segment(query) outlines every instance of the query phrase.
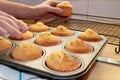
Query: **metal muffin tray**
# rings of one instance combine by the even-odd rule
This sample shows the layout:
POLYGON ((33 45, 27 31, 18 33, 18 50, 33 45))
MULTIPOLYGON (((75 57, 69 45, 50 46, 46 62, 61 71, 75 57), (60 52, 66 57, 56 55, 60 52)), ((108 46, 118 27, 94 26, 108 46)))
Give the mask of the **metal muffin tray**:
MULTIPOLYGON (((8 35, 4 37, 6 38, 12 42, 13 43, 13 47, 5 51, 0 52, 0 63, 10 66, 15 67, 19 69, 31 72, 38 75, 42 75, 48 77, 56 79, 71 79, 84 75, 89 69, 94 62, 96 58, 96 57, 99 53, 105 44, 107 40, 106 39, 103 35, 99 35, 102 37, 102 40, 97 42, 90 42, 84 41, 89 44, 93 47, 94 50, 91 52, 85 53, 81 53, 77 54, 69 51, 64 48, 66 47, 64 47, 66 43, 70 41, 71 39, 76 38, 77 38, 77 36, 81 33, 83 32, 78 31, 74 31, 73 29, 74 34, 71 36, 67 36, 63 37, 57 36, 61 41, 61 43, 57 45, 53 46, 49 46, 45 47, 46 46, 41 46, 37 45, 43 50, 43 55, 39 58, 33 60, 25 61, 20 61, 13 59, 10 55, 12 50, 16 45, 22 41, 25 41, 30 42, 35 44, 34 41, 36 37, 41 33, 39 32, 40 33, 35 32, 31 32, 34 34, 34 37, 30 39, 26 40, 12 40, 8 38, 8 35), (52 53, 57 51, 62 51, 73 56, 74 57, 78 58, 82 63, 80 67, 80 68, 77 69, 77 70, 69 72, 60 72, 52 70, 47 67, 45 63, 46 57, 50 55, 52 53)), ((50 29, 48 31, 50 32, 56 27, 50 27, 50 29)))

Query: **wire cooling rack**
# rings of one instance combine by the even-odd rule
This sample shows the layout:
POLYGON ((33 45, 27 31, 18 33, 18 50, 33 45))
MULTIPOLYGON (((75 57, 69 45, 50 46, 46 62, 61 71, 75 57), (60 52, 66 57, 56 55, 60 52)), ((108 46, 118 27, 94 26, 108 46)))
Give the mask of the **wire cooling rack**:
POLYGON ((70 29, 75 30, 81 31, 85 31, 87 28, 91 28, 92 29, 98 33, 102 35, 106 36, 106 37, 108 41, 107 43, 109 44, 118 45, 119 45, 120 33, 120 25, 113 24, 103 23, 91 21, 83 20, 74 19, 70 19, 66 21, 56 20, 57 19, 53 20, 52 20, 45 23, 47 25, 55 27, 59 25, 63 25, 70 29))

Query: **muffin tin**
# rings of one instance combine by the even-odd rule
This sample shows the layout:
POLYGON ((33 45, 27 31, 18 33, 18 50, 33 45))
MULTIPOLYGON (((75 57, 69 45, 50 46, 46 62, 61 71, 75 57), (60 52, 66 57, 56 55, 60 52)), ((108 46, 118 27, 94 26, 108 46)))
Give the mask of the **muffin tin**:
MULTIPOLYGON (((19 69, 26 70, 24 71, 29 71, 38 75, 42 75, 48 77, 56 79, 70 79, 78 77, 84 75, 89 69, 94 62, 96 58, 96 57, 99 53, 105 44, 107 40, 106 39, 103 35, 99 35, 102 37, 102 40, 97 42, 90 42, 84 41, 89 44, 93 47, 94 50, 90 52, 86 53, 81 53, 77 54, 69 51, 65 49, 65 44, 71 40, 71 39, 76 38, 77 38, 77 36, 81 33, 83 32, 73 30, 74 34, 71 36, 64 36, 66 37, 57 36, 61 41, 61 43, 57 45, 53 46, 41 46, 37 45, 43 50, 43 55, 39 58, 33 60, 25 61, 20 61, 13 59, 10 55, 12 50, 16 45, 22 41, 25 41, 30 42, 35 44, 34 41, 36 37, 41 33, 39 32, 40 33, 36 32, 32 32, 34 35, 34 37, 30 39, 24 40, 12 40, 7 37, 10 35, 8 35, 4 37, 8 39, 13 43, 13 47, 12 48, 5 51, 0 52, 0 62, 7 65, 18 68, 19 69), (52 70, 47 67, 45 63, 46 57, 50 55, 52 53, 57 51, 62 51, 79 59, 82 63, 82 65, 77 70, 69 72, 59 72, 52 70)), ((56 27, 50 27, 50 29, 48 31, 50 32, 56 27)))

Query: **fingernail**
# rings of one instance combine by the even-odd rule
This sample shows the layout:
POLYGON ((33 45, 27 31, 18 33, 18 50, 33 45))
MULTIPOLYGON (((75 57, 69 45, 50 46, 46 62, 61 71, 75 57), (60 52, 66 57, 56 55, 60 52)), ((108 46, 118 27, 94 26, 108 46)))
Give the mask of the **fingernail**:
POLYGON ((26 27, 25 25, 23 28, 22 26, 22 31, 27 31, 28 29, 27 25, 26 27))
POLYGON ((19 20, 18 24, 21 28, 21 32, 22 30, 23 32, 28 30, 27 24, 20 20, 19 20))

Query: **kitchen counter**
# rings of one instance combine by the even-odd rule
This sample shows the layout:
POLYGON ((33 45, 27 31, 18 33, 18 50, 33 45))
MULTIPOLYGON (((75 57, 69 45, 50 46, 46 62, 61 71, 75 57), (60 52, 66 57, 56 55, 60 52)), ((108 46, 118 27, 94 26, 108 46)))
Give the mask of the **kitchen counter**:
MULTIPOLYGON (((88 72, 81 78, 77 78, 77 80, 81 80, 79 79, 84 80, 119 80, 120 78, 120 67, 117 65, 110 64, 96 61, 92 66, 88 72)), ((120 61, 120 54, 116 54, 115 52, 115 48, 116 46, 110 44, 106 44, 102 51, 101 51, 99 56, 110 57, 110 58, 119 59, 120 61)))

